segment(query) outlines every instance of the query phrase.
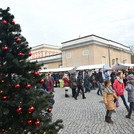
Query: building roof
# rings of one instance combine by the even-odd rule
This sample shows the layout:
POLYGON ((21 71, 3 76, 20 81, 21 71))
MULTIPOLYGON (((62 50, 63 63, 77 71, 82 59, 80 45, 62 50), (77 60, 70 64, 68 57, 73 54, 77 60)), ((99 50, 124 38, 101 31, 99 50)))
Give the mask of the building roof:
POLYGON ((124 49, 130 51, 130 47, 127 46, 122 44, 108 39, 95 35, 91 34, 93 35, 90 35, 78 38, 64 42, 62 42, 62 48, 67 47, 72 45, 76 45, 77 44, 91 41, 95 41, 110 45, 114 47, 116 47, 124 49))
POLYGON ((32 47, 32 50, 40 49, 45 48, 51 48, 59 50, 61 47, 61 46, 52 45, 48 44, 43 44, 39 45, 32 47))

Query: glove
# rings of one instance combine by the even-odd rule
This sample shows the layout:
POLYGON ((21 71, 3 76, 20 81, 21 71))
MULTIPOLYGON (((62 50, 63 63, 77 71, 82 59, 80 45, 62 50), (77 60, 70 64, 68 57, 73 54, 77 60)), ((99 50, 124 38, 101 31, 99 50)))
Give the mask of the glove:
POLYGON ((105 105, 108 106, 107 102, 105 105))

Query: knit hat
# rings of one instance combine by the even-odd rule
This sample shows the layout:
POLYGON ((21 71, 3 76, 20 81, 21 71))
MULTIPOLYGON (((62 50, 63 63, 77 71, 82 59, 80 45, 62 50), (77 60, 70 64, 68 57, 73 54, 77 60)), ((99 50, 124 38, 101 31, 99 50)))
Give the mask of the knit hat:
POLYGON ((134 80, 134 75, 132 74, 131 74, 127 76, 127 80, 130 80, 128 81, 133 80, 134 80))

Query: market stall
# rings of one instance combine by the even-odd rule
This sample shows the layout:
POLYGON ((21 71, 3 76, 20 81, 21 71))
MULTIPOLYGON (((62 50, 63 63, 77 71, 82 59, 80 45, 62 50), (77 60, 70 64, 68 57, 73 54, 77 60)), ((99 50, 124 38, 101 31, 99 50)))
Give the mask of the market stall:
POLYGON ((134 64, 123 64, 120 63, 116 64, 116 65, 112 67, 112 69, 119 70, 124 69, 133 68, 134 66, 134 64))

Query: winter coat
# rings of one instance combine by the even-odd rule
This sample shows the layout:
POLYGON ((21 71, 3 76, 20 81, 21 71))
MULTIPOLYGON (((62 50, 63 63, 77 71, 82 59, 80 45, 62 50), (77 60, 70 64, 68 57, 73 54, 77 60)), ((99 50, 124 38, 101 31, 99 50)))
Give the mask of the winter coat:
POLYGON ((74 75, 71 75, 69 82, 70 88, 73 89, 77 87, 77 83, 76 79, 74 75))
POLYGON ((97 81, 100 81, 98 82, 103 83, 102 71, 101 73, 100 71, 97 75, 97 81))
POLYGON ((118 79, 115 79, 113 86, 113 88, 115 91, 117 95, 118 96, 122 96, 124 93, 124 82, 122 83, 119 82, 118 79))
POLYGON ((108 93, 104 91, 104 103, 109 105, 106 106, 107 111, 108 110, 112 110, 116 109, 115 103, 114 102, 114 98, 118 99, 119 98, 115 95, 117 94, 108 94, 108 93))
POLYGON ((107 71, 103 71, 105 78, 105 80, 109 80, 109 75, 105 72, 107 71))
POLYGON ((69 82, 68 78, 63 78, 64 83, 64 87, 68 87, 69 86, 69 82))
POLYGON ((116 76, 115 72, 112 72, 110 76, 111 78, 111 80, 112 86, 116 78, 116 76))
POLYGON ((83 85, 83 80, 82 75, 78 75, 77 80, 77 85, 78 87, 82 87, 83 85))
POLYGON ((53 83, 51 79, 50 79, 46 81, 46 84, 49 92, 52 92, 53 83))
POLYGON ((127 92, 128 90, 128 102, 134 102, 134 82, 133 84, 128 82, 127 86, 126 87, 127 92))

